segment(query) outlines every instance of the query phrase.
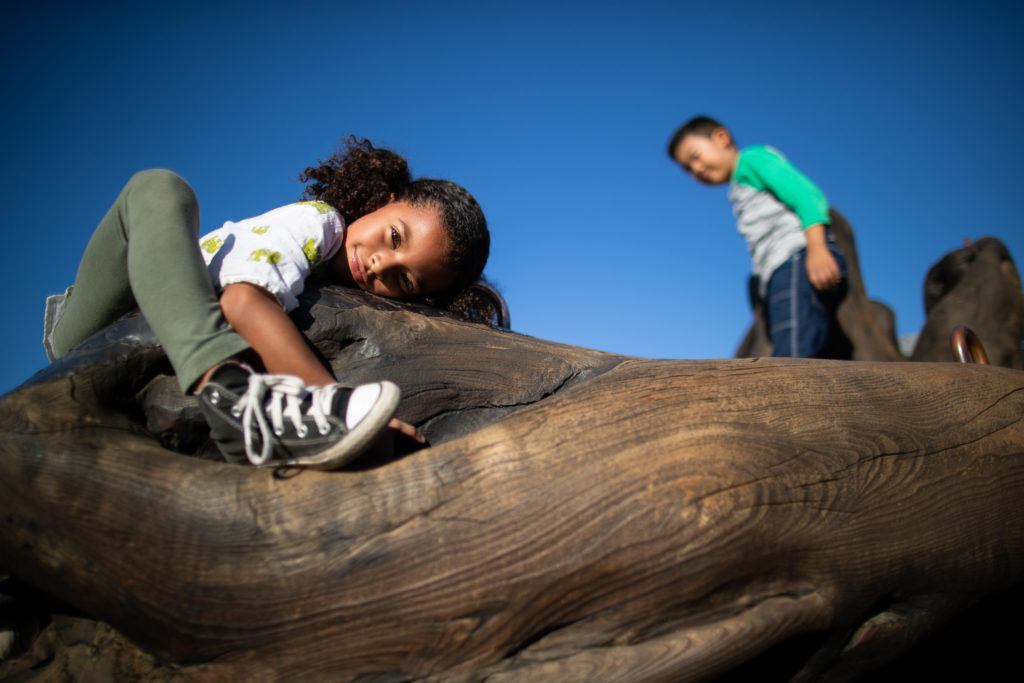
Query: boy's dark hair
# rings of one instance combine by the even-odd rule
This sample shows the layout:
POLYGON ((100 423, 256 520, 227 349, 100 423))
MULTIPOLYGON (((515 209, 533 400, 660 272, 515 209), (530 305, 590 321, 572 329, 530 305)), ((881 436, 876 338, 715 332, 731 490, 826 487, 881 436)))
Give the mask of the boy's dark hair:
POLYGON ((719 128, 727 128, 718 121, 708 116, 700 115, 691 119, 678 128, 671 137, 667 149, 667 153, 670 158, 675 160, 675 151, 684 138, 690 135, 696 135, 704 137, 710 137, 713 131, 719 128))
POLYGON ((423 179, 412 181, 407 161, 392 150, 377 148, 368 140, 350 135, 340 150, 317 166, 306 168, 299 176, 300 182, 310 183, 303 192, 303 198, 324 201, 338 210, 347 224, 396 200, 403 200, 418 206, 431 205, 439 208, 448 241, 446 263, 457 274, 453 292, 468 286, 480 278, 489 254, 489 233, 483 212, 471 194, 459 185, 445 180, 423 179))

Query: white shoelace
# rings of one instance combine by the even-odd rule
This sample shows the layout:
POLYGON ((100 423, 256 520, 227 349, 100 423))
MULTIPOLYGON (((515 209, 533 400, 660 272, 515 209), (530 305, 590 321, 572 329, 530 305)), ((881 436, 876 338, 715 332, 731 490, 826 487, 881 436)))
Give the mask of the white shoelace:
POLYGON ((303 424, 302 403, 305 398, 311 398, 307 415, 313 418, 321 435, 327 434, 331 429, 327 418, 338 385, 330 385, 326 387, 307 387, 300 378, 288 375, 272 375, 255 373, 249 376, 248 388, 232 409, 233 414, 241 417, 246 455, 253 465, 264 465, 270 458, 273 451, 273 437, 284 434, 284 418, 290 420, 300 438, 304 438, 309 429, 303 424), (260 452, 256 454, 253 442, 253 419, 262 441, 260 452), (270 424, 266 421, 269 412, 270 424))

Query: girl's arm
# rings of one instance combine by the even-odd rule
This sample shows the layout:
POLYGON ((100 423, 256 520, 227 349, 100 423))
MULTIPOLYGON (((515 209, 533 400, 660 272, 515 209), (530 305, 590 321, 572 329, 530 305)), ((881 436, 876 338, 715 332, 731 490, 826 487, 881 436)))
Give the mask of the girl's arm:
MULTIPOLYGON (((226 320, 250 345, 260 358, 268 372, 275 374, 286 374, 298 376, 308 385, 323 386, 334 383, 335 379, 309 347, 305 339, 286 312, 282 309, 275 296, 262 287, 245 282, 239 282, 224 287, 220 299, 220 305, 226 320)), ((425 440, 415 427, 399 420, 392 419, 389 426, 422 444, 425 440)))
POLYGON ((282 309, 275 296, 262 287, 246 282, 240 282, 226 286, 221 294, 220 303, 225 318, 234 330, 247 341, 260 358, 269 373, 276 374, 286 374, 298 376, 308 385, 324 386, 335 382, 334 378, 313 353, 287 313, 282 309))

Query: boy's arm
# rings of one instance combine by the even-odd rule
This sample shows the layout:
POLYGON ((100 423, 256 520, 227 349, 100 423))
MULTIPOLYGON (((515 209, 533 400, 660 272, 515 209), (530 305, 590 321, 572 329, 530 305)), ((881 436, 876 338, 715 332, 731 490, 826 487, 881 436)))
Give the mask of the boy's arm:
POLYGON ((801 173, 781 155, 767 149, 759 148, 748 152, 745 159, 747 169, 757 184, 770 191, 782 202, 792 209, 801 221, 807 243, 805 266, 809 280, 817 290, 827 290, 840 282, 841 274, 838 264, 827 248, 825 227, 829 222, 827 201, 823 193, 811 180, 801 173))
POLYGON ((825 224, 817 224, 805 229, 804 234, 807 241, 806 260, 805 265, 809 280, 816 289, 823 291, 838 285, 842 278, 838 264, 826 245, 825 224))

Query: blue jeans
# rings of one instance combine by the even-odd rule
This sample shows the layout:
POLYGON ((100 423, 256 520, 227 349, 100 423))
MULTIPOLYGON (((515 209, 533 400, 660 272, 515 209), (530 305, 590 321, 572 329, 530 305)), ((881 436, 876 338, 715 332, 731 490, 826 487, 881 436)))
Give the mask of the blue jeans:
POLYGON ((840 284, 825 292, 821 292, 814 288, 807 275, 805 264, 806 250, 802 249, 779 267, 769 279, 764 310, 768 332, 772 343, 774 356, 814 358, 819 356, 828 339, 830 330, 835 323, 836 310, 846 291, 847 272, 845 259, 835 244, 829 240, 828 248, 838 263, 843 280, 840 284))

